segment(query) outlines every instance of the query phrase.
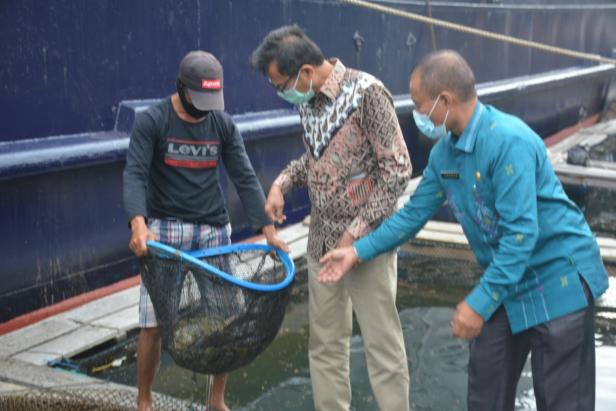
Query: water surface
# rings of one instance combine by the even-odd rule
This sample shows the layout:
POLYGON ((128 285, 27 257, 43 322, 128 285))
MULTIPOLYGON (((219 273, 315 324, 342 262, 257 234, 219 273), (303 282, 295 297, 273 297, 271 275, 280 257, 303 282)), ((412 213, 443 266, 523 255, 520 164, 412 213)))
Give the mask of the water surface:
MULTIPOLYGON (((413 409, 417 411, 441 411, 465 410, 468 355, 467 343, 451 337, 450 322, 454 307, 466 294, 481 272, 477 265, 469 261, 472 257, 467 249, 447 249, 409 246, 401 250, 399 262, 398 304, 411 373, 411 397, 413 409)), ((308 329, 305 273, 300 277, 279 336, 265 352, 252 364, 231 374, 227 391, 227 402, 234 411, 313 410, 307 353, 308 329)), ((616 267, 610 267, 612 287, 605 298, 598 302, 596 333, 597 357, 597 411, 604 411, 616 409, 616 290, 616 267)), ((197 376, 197 385, 193 381, 193 373, 175 366, 171 358, 165 354, 153 389, 174 396, 189 399, 202 397, 200 391, 205 381, 203 376, 197 376)), ((356 411, 377 410, 369 383, 363 347, 357 324, 355 324, 351 345, 351 380, 353 392, 352 409, 356 411)), ((531 371, 528 361, 517 388, 516 410, 535 410, 531 371)), ((106 374, 104 378, 132 385, 136 385, 136 369, 134 363, 106 374)))

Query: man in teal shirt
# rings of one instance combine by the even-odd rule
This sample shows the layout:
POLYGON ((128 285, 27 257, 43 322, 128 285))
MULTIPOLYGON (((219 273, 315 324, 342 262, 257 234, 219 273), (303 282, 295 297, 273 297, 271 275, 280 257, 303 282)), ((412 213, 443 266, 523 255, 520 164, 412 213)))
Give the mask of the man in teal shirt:
POLYGON ((414 115, 417 126, 426 136, 439 140, 432 150, 421 183, 406 205, 370 234, 356 241, 352 246, 331 251, 320 260, 326 265, 319 275, 322 282, 336 282, 355 264, 366 261, 411 239, 446 200, 459 221, 479 263, 485 270, 479 282, 465 299, 458 304, 452 320, 453 336, 470 340, 468 410, 513 410, 517 382, 528 353, 532 351, 532 369, 538 410, 594 410, 595 369, 593 301, 608 288, 607 274, 601 260, 597 243, 582 213, 566 195, 553 170, 541 138, 518 118, 481 103, 476 96, 474 75, 465 60, 454 51, 441 51, 428 55, 412 73, 410 88, 416 109, 414 115))

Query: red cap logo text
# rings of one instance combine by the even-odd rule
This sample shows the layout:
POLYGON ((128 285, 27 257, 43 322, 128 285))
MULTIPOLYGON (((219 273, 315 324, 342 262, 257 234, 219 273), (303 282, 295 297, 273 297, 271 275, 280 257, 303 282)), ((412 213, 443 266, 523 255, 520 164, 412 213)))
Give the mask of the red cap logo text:
POLYGON ((201 84, 201 88, 204 89, 220 89, 221 87, 221 83, 219 79, 211 80, 206 79, 202 79, 201 84))

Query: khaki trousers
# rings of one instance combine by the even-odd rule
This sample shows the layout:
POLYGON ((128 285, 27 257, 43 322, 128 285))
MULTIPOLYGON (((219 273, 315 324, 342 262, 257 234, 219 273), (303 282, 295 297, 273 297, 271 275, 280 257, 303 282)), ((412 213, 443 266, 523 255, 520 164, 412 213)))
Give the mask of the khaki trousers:
POLYGON ((409 411, 409 373, 401 326, 395 303, 397 280, 397 257, 395 253, 386 253, 369 262, 362 264, 345 275, 339 283, 325 285, 318 282, 317 275, 321 267, 320 263, 308 256, 309 296, 309 360, 315 407, 316 411, 349 411, 351 402, 349 347, 352 330, 352 313, 354 309, 359 324, 365 350, 370 382, 380 411, 409 411))

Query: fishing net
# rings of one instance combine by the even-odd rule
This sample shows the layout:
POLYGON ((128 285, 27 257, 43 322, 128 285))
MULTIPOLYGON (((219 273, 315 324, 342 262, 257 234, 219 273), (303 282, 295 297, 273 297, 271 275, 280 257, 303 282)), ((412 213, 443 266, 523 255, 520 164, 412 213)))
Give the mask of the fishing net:
MULTIPOLYGON (((34 389, 0 393, 0 411, 32 411, 36 410, 55 411, 135 411, 137 391, 120 388, 96 388, 92 386, 78 388, 34 389)), ((205 406, 163 395, 157 393, 153 395, 154 409, 158 411, 207 411, 205 406)))
POLYGON ((234 245, 218 248, 185 253, 155 242, 149 242, 150 256, 141 259, 141 275, 152 301, 158 322, 161 328, 162 345, 178 365, 197 372, 208 374, 226 373, 250 363, 271 343, 280 328, 289 299, 294 273, 293 261, 284 253, 269 247, 256 244, 234 245))

